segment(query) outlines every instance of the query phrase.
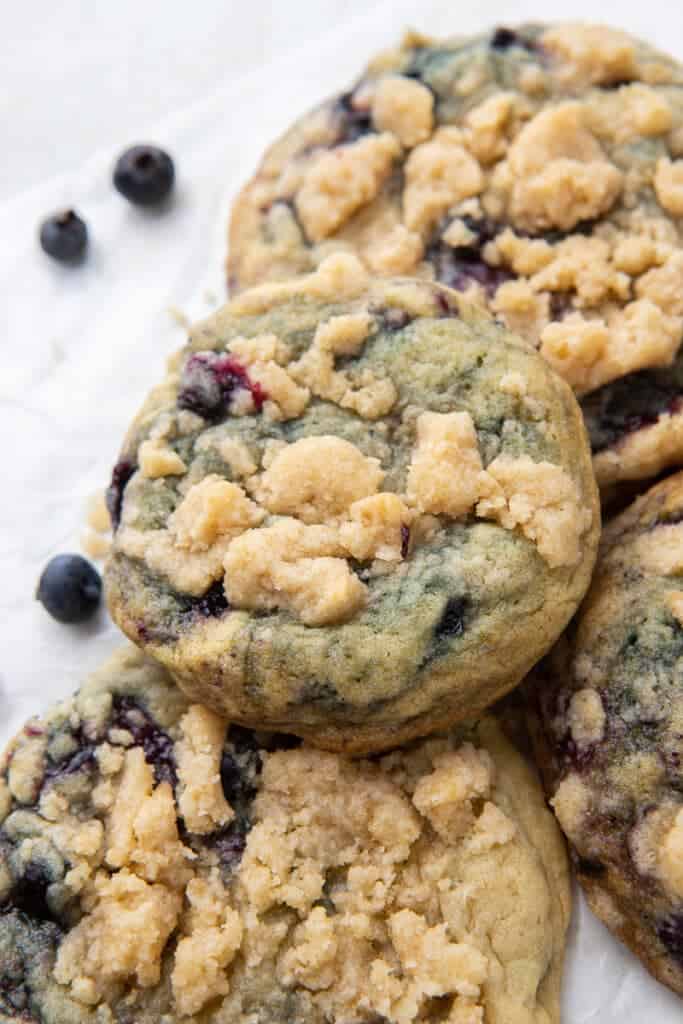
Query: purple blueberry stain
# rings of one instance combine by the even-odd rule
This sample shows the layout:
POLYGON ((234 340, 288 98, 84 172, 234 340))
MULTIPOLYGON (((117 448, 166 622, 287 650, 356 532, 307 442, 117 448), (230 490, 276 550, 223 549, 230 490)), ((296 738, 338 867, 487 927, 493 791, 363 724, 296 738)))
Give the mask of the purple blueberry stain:
POLYGON ((542 51, 535 41, 525 37, 521 33, 504 26, 501 26, 495 29, 491 37, 490 45, 492 49, 498 52, 504 52, 515 46, 525 50, 530 53, 535 53, 542 55, 542 51))
POLYGON ((645 427, 653 425, 665 413, 674 414, 680 411, 683 399, 680 386, 674 376, 668 378, 666 373, 650 370, 643 370, 618 379, 587 395, 581 402, 593 452, 597 453, 613 445, 623 437, 645 427))
POLYGON ((508 49, 519 42, 519 37, 516 32, 508 28, 502 26, 496 28, 491 38, 491 48, 503 51, 508 49))
POLYGON ((228 735, 228 742, 221 758, 220 775, 223 792, 235 815, 229 825, 211 834, 206 840, 209 846, 215 850, 224 873, 229 876, 238 866, 246 845, 248 833, 251 829, 250 808, 256 793, 255 781, 261 771, 262 763, 257 742, 252 732, 237 726, 231 726, 228 735))
POLYGON ((116 530, 120 524, 124 492, 127 485, 137 468, 131 459, 123 458, 117 462, 113 469, 110 484, 106 492, 105 501, 112 525, 112 530, 116 530))
POLYGON ((25 914, 33 920, 40 921, 55 922, 55 917, 49 906, 48 897, 48 889, 54 880, 45 866, 35 861, 30 861, 22 870, 20 877, 16 878, 9 894, 9 902, 11 906, 25 914))
POLYGON ((410 538, 411 534, 410 529, 406 524, 401 524, 401 555, 402 559, 406 558, 409 552, 410 538))
POLYGON ((466 291, 474 282, 482 287, 489 298, 493 297, 500 285, 514 278, 514 274, 506 268, 488 264, 483 256, 483 251, 487 243, 494 239, 498 231, 498 226, 487 218, 477 219, 467 216, 462 221, 474 237, 467 245, 455 246, 448 245, 443 239, 443 234, 449 224, 442 224, 426 250, 426 258, 434 268, 436 280, 458 291, 466 291))
POLYGON ((74 739, 79 746, 75 752, 58 762, 50 761, 46 767, 44 774, 43 785, 57 779, 73 775, 85 768, 89 768, 95 765, 95 745, 86 742, 81 732, 74 733, 74 739))
POLYGON ((439 308, 440 315, 446 317, 458 317, 460 314, 459 308, 451 303, 447 295, 440 291, 435 296, 437 304, 439 308))
POLYGON ((29 723, 24 726, 23 732, 30 737, 37 737, 45 735, 45 730, 43 727, 30 723, 29 723))
POLYGON ((555 292, 550 294, 549 305, 550 313, 552 320, 556 321, 561 320, 571 311, 572 307, 571 296, 565 292, 555 292))
POLYGON ((196 600, 193 604, 193 612, 202 618, 219 617, 230 608, 225 592, 223 581, 220 580, 213 583, 206 593, 196 600))
POLYGON ((585 877, 596 878, 603 876, 607 870, 606 865, 600 861, 596 859, 581 857, 575 857, 574 861, 577 872, 585 877))
POLYGON ((207 839, 207 843, 215 852, 219 860, 223 872, 228 876, 235 871, 239 864, 246 847, 248 828, 237 822, 233 821, 230 826, 212 834, 207 839))
POLYGON ((127 696, 116 696, 114 700, 109 727, 128 731, 132 736, 134 744, 142 747, 147 762, 153 767, 157 784, 168 781, 174 788, 177 781, 176 766, 172 739, 154 721, 148 712, 144 710, 134 698, 127 696))
POLYGON ((354 103, 355 92, 347 92, 340 97, 333 108, 333 115, 337 134, 336 145, 351 143, 372 132, 373 128, 371 113, 368 105, 354 103))
POLYGON ((662 921, 657 928, 657 934, 662 944, 676 961, 683 966, 683 914, 678 913, 670 916, 662 921))
POLYGON ((434 629, 434 635, 436 639, 451 638, 459 638, 465 631, 465 619, 470 603, 466 596, 452 596, 447 600, 440 617, 434 629))
MULTIPOLYGON (((255 794, 255 786, 248 780, 247 775, 240 767, 237 760, 227 749, 222 756, 220 768, 220 773, 222 788, 226 799, 234 810, 248 806, 251 802, 255 794)), ((257 768, 257 774, 260 770, 260 757, 254 754, 258 761, 257 768)))
POLYGON ((203 840, 216 852, 225 875, 229 876, 238 866, 246 845, 248 834, 252 826, 250 815, 251 805, 257 792, 257 781, 262 769, 262 753, 277 750, 288 750, 300 745, 300 739, 286 734, 259 734, 258 739, 252 730, 238 725, 231 725, 221 760, 220 773, 223 792, 235 815, 230 824, 207 837, 203 840))
POLYGON ((245 367, 232 355, 206 351, 191 355, 183 368, 177 400, 178 406, 193 412, 211 421, 220 417, 234 392, 239 389, 249 390, 256 410, 260 412, 267 396, 259 384, 251 380, 245 367))

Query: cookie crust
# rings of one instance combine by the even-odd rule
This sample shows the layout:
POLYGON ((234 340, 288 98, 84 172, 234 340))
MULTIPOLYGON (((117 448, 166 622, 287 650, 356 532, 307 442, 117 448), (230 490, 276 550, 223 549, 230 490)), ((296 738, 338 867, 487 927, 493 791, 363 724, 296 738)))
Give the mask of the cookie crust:
POLYGON ((333 257, 308 279, 249 292, 192 332, 188 347, 172 363, 167 381, 154 392, 130 431, 114 476, 112 507, 121 506, 121 519, 105 581, 112 615, 129 637, 166 665, 190 695, 235 721, 293 732, 325 748, 355 752, 382 749, 472 715, 512 687, 557 638, 586 590, 597 544, 599 510, 580 413, 570 390, 534 352, 453 293, 429 283, 399 280, 369 283, 349 257, 333 257), (354 292, 341 299, 340 274, 354 292), (128 467, 129 480, 121 493, 121 466, 128 467))
POLYGON ((599 484, 606 492, 624 481, 649 479, 681 461, 683 446, 679 409, 683 395, 679 349, 683 331, 683 220, 683 70, 673 59, 618 30, 592 25, 564 24, 500 29, 469 39, 433 40, 409 34, 400 47, 377 58, 349 91, 333 98, 299 120, 269 151, 234 205, 230 226, 229 291, 310 271, 334 248, 354 251, 374 275, 407 274, 432 279, 471 294, 535 346, 583 399, 599 484))
POLYGON ((392 1024, 428 1023, 447 1018, 455 1024, 498 1017, 528 1024, 559 1022, 559 991, 570 897, 565 849, 538 782, 492 718, 372 761, 352 761, 277 737, 236 729, 198 705, 191 705, 159 667, 131 647, 116 654, 74 697, 29 723, 10 745, 0 764, 0 1021, 39 1019, 47 1024, 120 1024, 274 1022, 289 1018, 313 1024, 341 1021, 368 1024, 380 1015, 392 1024))
POLYGON ((592 909, 618 937, 630 947, 656 978, 683 995, 683 954, 680 937, 683 920, 683 886, 680 875, 683 815, 681 753, 683 603, 679 584, 683 502, 683 475, 679 473, 656 485, 607 526, 591 588, 577 619, 539 673, 535 695, 538 710, 537 749, 557 817, 571 844, 573 862, 592 909))

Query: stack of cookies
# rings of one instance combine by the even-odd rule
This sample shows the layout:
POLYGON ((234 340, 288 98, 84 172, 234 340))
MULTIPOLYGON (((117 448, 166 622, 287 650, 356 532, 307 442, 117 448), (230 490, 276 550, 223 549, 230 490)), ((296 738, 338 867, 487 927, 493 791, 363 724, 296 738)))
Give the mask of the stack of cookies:
POLYGON ((413 35, 374 62, 352 90, 319 106, 274 145, 235 205, 230 229, 229 303, 191 333, 127 432, 107 496, 115 539, 106 574, 111 616, 132 642, 66 702, 26 726, 5 754, 0 782, 0 1021, 82 1024, 549 1024, 558 1021, 563 952, 570 909, 569 868, 558 824, 524 755, 519 716, 529 719, 533 750, 592 908, 666 984, 683 994, 683 583, 683 475, 669 475, 600 530, 601 502, 610 515, 683 461, 683 158, 683 70, 671 60, 615 30, 569 25, 496 30, 476 39, 437 42, 413 35))

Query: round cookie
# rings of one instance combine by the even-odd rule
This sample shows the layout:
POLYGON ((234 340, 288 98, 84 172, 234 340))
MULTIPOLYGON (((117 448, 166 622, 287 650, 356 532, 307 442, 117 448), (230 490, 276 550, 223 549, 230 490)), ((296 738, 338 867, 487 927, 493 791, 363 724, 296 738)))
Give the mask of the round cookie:
POLYGON ((184 698, 160 667, 132 648, 120 652, 72 698, 27 724, 0 761, 0 1022, 38 1020, 45 1024, 271 1024, 288 1020, 311 1024, 413 1024, 477 1024, 485 1019, 528 1024, 559 1022, 559 991, 570 900, 565 846, 535 778, 492 718, 371 761, 356 761, 232 726, 184 698))
POLYGON ((229 286, 231 291, 309 271, 334 247, 356 251, 373 274, 424 276, 473 294, 511 327, 533 343, 584 399, 599 485, 606 490, 623 481, 648 478, 683 459, 683 370, 675 360, 683 333, 683 68, 672 59, 619 31, 595 26, 568 24, 499 29, 475 38, 436 41, 409 34, 400 48, 377 59, 349 91, 333 98, 299 120, 270 150, 235 204, 230 227, 229 286))
POLYGON ((368 282, 357 259, 336 255, 309 277, 248 292, 198 327, 132 426, 113 477, 109 503, 118 526, 105 580, 112 615, 129 637, 169 668, 186 693, 236 722, 301 734, 319 746, 355 753, 385 748, 475 714, 514 686, 557 638, 586 592, 600 529, 597 496, 580 411, 569 388, 536 353, 456 295, 434 284, 403 280, 368 282))
POLYGON ((574 863, 593 911, 636 953, 655 976, 683 996, 683 593, 680 574, 683 567, 683 474, 679 473, 651 489, 607 527, 592 586, 577 619, 542 669, 537 696, 541 712, 540 759, 553 795, 551 803, 571 844, 574 863))

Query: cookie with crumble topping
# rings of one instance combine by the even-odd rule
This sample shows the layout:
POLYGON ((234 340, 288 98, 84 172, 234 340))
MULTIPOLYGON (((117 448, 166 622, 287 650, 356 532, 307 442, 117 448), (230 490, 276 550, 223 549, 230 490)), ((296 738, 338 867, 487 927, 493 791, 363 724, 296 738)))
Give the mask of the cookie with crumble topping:
POLYGON ((190 696, 239 723, 297 733, 326 748, 358 752, 378 750, 475 714, 513 686, 558 637, 585 593, 600 531, 597 497, 580 411, 569 388, 534 351, 456 294, 435 284, 404 280, 369 281, 356 258, 336 254, 308 277, 247 292, 197 327, 132 426, 113 476, 109 502, 118 524, 105 580, 112 616, 132 640, 164 664, 190 696))
POLYGON ((429 278, 471 294, 534 344, 582 398, 601 488, 607 493, 624 481, 648 479, 683 461, 683 363, 678 354, 683 332, 683 69, 676 61, 620 31, 595 25, 563 24, 500 29, 469 39, 433 40, 410 34, 398 49, 375 60, 353 87, 300 119, 269 151, 234 206, 230 229, 229 284, 231 291, 309 271, 333 248, 352 249, 375 275, 406 274, 429 278))
POLYGON ((118 653, 72 698, 27 723, 0 760, 0 1021, 64 1024, 277 1024, 285 1020, 311 1024, 439 1024, 475 1024, 496 1019, 527 1024, 556 1024, 569 900, 567 853, 537 780, 491 718, 369 761, 355 761, 298 744, 292 737, 268 735, 235 727, 185 698, 160 667, 132 647, 118 653))
POLYGON ((557 817, 570 842, 577 873, 593 910, 642 960, 653 975, 683 996, 683 588, 683 473, 679 473, 652 488, 606 527, 592 587, 575 623, 539 673, 535 697, 540 710, 539 751, 557 817))

